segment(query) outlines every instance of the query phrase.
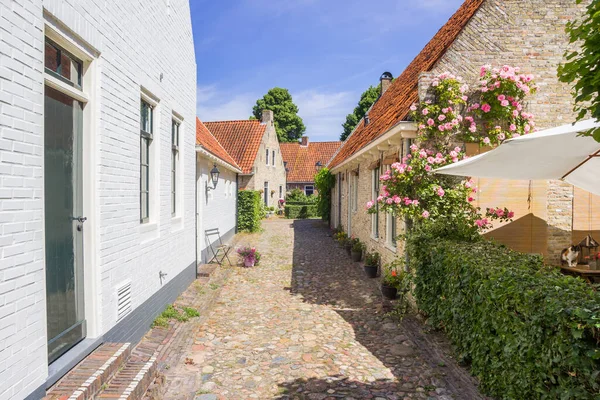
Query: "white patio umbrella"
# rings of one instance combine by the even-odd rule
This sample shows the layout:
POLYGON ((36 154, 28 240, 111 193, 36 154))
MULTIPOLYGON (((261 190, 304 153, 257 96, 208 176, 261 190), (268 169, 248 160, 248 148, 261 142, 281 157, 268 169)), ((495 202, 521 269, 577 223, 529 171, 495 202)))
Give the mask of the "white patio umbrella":
POLYGON ((600 126, 600 122, 592 120, 587 120, 573 124, 569 124, 507 140, 495 149, 487 152, 438 169, 435 172, 440 174, 477 177, 519 180, 562 180, 592 193, 600 195, 600 143, 595 141, 592 137, 578 137, 578 133, 600 126))

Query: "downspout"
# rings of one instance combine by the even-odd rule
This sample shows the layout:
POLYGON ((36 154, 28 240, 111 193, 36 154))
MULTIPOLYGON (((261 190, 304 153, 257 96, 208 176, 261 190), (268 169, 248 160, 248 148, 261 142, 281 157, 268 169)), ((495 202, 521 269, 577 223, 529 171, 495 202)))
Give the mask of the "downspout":
POLYGON ((238 231, 238 221, 239 205, 238 201, 239 187, 239 173, 236 173, 236 202, 235 221, 235 232, 237 235, 238 231))
POLYGON ((198 252, 199 252, 198 245, 198 219, 199 217, 198 202, 198 155, 195 151, 195 168, 196 172, 195 191, 195 219, 194 223, 195 229, 195 254, 196 272, 199 261, 198 252))

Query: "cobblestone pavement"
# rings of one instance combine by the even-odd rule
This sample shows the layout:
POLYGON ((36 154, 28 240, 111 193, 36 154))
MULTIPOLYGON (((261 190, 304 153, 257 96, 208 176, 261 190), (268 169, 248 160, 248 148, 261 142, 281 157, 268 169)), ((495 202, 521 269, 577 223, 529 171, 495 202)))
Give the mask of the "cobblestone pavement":
POLYGON ((181 356, 181 362, 165 371, 166 385, 165 399, 173 400, 260 399, 440 399, 482 399, 471 377, 454 362, 436 340, 423 333, 421 322, 408 317, 399 325, 385 316, 381 309, 381 297, 376 280, 366 278, 359 264, 351 262, 349 255, 337 247, 321 221, 311 220, 295 221, 274 219, 263 222, 264 233, 239 237, 238 243, 255 245, 263 254, 261 265, 253 268, 239 268, 232 272, 222 289, 221 297, 204 323, 200 325, 190 346, 181 356))

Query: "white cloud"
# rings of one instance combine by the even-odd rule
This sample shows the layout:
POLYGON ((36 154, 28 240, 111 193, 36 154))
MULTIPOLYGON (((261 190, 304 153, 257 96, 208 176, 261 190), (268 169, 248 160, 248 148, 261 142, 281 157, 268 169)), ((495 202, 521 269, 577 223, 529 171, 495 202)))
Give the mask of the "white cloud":
POLYGON ((236 91, 228 92, 219 91, 216 85, 203 86, 197 87, 197 115, 203 121, 216 121, 225 120, 248 119, 252 112, 252 107, 256 101, 260 96, 254 93, 239 93, 232 95, 236 91))
POLYGON ((352 111, 358 101, 358 95, 351 92, 324 92, 317 90, 311 89, 291 94, 299 108, 299 114, 303 119, 306 126, 306 134, 310 137, 312 141, 320 141, 339 140, 339 136, 342 131, 341 125, 345 120, 345 116, 352 111))

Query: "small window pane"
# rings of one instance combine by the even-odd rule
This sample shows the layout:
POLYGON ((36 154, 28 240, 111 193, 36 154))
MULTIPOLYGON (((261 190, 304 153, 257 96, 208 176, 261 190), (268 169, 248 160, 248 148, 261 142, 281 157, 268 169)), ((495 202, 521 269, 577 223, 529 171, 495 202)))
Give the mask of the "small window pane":
POLYGON ((272 150, 272 165, 275 166, 275 152, 276 151, 272 150))
POLYGON ((269 165, 269 151, 270 150, 266 149, 266 165, 269 165))
POLYGON ((149 194, 141 192, 141 216, 142 220, 148 219, 148 195, 149 194))
POLYGON ((152 108, 147 102, 141 101, 141 109, 140 130, 148 134, 152 134, 153 112, 152 108))
POLYGON ((81 87, 82 62, 53 42, 49 39, 46 39, 45 46, 44 63, 46 71, 68 83, 79 88, 81 87))

